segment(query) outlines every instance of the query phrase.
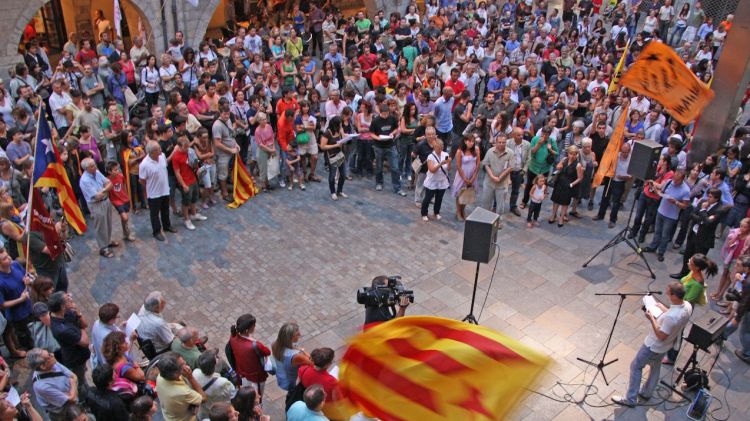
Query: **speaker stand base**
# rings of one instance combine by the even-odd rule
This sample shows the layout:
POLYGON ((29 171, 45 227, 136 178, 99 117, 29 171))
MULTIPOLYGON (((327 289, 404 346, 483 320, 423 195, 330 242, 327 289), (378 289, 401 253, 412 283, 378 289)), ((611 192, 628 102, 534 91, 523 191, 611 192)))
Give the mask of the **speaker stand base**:
POLYGON ((474 315, 474 311, 475 301, 478 284, 478 279, 480 268, 480 262, 477 262, 476 265, 472 297, 470 310, 469 314, 461 321, 477 325, 479 324, 477 319, 474 315))

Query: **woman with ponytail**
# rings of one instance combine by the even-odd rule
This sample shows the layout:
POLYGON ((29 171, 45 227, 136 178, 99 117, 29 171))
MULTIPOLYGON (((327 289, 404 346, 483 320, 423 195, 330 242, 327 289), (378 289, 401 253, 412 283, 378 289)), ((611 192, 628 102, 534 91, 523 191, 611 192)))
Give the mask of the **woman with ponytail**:
MULTIPOLYGON (((685 293, 683 300, 693 305, 705 305, 707 301, 706 294, 706 287, 705 276, 712 277, 718 273, 718 267, 715 262, 703 254, 698 253, 692 256, 688 262, 688 267, 690 272, 681 279, 685 289, 685 293)), ((679 351, 675 349, 670 349, 662 361, 662 364, 673 365, 677 357, 679 351)))
POLYGON ((257 390, 259 395, 263 395, 265 382, 268 376, 261 361, 265 361, 265 358, 269 356, 271 352, 265 345, 258 341, 253 336, 256 325, 256 320, 254 316, 250 314, 243 314, 237 319, 236 324, 231 326, 229 343, 235 364, 235 370, 240 378, 241 386, 252 386, 257 390))

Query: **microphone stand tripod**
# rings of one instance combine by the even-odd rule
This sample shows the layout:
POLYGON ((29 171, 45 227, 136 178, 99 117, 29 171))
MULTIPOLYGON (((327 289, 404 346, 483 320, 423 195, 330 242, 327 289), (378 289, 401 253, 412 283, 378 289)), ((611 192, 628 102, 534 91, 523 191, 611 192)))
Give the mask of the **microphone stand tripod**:
POLYGON ((624 300, 629 296, 639 296, 652 295, 651 291, 638 293, 596 293, 595 296, 619 296, 620 299, 617 312, 607 339, 605 345, 603 354, 599 362, 594 362, 578 357, 577 360, 596 368, 597 372, 587 388, 587 390, 591 388, 598 375, 601 374, 607 386, 609 385, 608 379, 607 379, 603 369, 608 366, 619 360, 618 357, 608 362, 605 362, 606 357, 615 328, 617 324, 624 300))
POLYGON ((625 227, 598 251, 583 264, 582 267, 586 268, 592 261, 602 253, 607 250, 614 247, 619 244, 624 242, 626 244, 641 258, 650 274, 651 278, 655 280, 655 275, 650 266, 640 246, 636 241, 632 241, 628 239, 628 235, 632 230, 630 226, 634 209, 638 200, 636 198, 632 204, 625 227))

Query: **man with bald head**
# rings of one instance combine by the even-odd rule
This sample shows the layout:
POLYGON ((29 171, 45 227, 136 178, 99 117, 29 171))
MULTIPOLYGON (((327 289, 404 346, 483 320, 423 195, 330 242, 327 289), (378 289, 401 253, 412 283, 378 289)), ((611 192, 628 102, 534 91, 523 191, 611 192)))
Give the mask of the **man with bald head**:
POLYGON ((84 171, 79 181, 79 185, 82 193, 86 201, 92 217, 92 225, 95 231, 100 254, 102 257, 112 257, 113 253, 110 249, 119 245, 116 241, 111 241, 112 224, 112 220, 111 216, 112 206, 109 200, 109 191, 113 189, 113 184, 98 170, 95 161, 91 158, 84 158, 81 163, 81 167, 84 171))

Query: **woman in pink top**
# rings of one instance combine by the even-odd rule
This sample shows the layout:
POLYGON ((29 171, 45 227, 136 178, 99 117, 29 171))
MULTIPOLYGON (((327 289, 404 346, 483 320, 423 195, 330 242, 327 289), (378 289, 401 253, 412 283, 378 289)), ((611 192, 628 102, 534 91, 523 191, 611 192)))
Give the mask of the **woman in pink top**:
POLYGON ((135 64, 130 58, 127 52, 121 52, 120 55, 120 63, 122 67, 122 72, 125 74, 128 86, 129 86, 133 93, 137 92, 137 87, 135 77, 135 64))
POLYGON ((730 230, 721 251, 721 258, 723 265, 723 271, 718 290, 711 294, 710 298, 718 301, 719 306, 726 307, 726 303, 723 299, 725 293, 730 285, 733 272, 733 267, 738 257, 748 253, 750 249, 750 218, 745 218, 741 220, 739 227, 730 230))
POLYGON ((204 88, 200 87, 196 90, 191 92, 191 98, 187 105, 189 113, 193 115, 198 119, 202 126, 210 130, 212 124, 215 116, 210 111, 210 106, 203 98, 206 92, 204 88))
POLYGON ((95 162, 99 165, 102 161, 101 154, 95 139, 91 133, 89 127, 84 125, 79 127, 79 148, 81 152, 90 152, 95 162))
POLYGON ((257 147, 257 163, 259 171, 259 177, 260 181, 263 185, 263 191, 266 192, 272 190, 268 177, 268 159, 276 159, 275 135, 272 127, 267 121, 267 115, 264 113, 257 113, 256 118, 258 125, 254 134, 257 147))

